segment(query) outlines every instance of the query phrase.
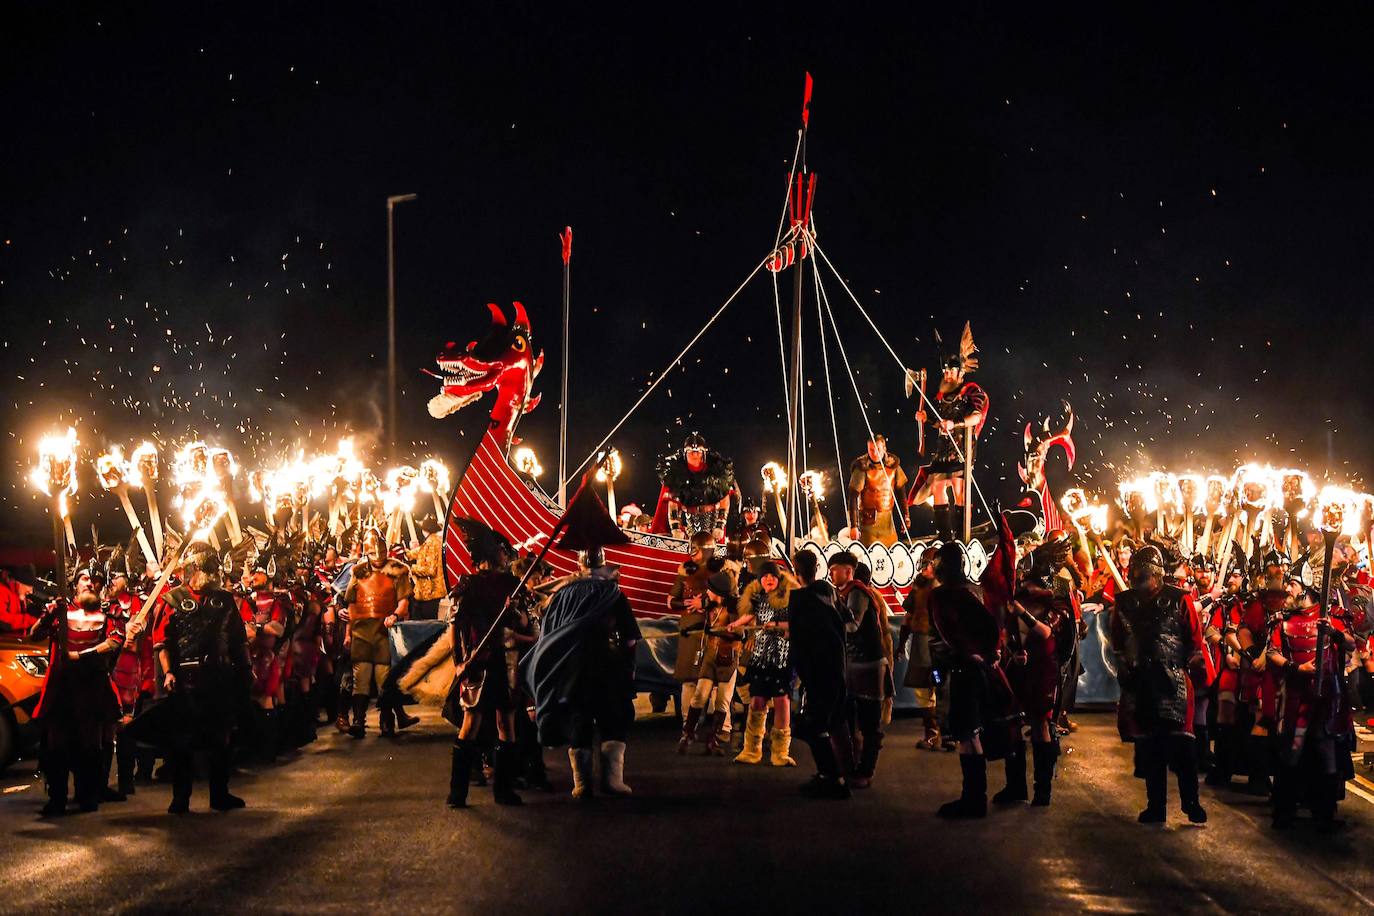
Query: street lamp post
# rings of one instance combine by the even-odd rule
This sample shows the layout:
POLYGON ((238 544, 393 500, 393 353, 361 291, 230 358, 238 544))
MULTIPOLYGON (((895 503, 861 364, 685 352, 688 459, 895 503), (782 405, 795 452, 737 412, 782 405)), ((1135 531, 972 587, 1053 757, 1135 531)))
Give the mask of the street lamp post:
POLYGON ((416 200, 417 194, 390 195, 386 200, 387 218, 387 258, 388 274, 387 278, 388 300, 388 399, 387 428, 389 453, 394 460, 397 453, 397 405, 396 323, 395 294, 394 209, 396 204, 416 200))

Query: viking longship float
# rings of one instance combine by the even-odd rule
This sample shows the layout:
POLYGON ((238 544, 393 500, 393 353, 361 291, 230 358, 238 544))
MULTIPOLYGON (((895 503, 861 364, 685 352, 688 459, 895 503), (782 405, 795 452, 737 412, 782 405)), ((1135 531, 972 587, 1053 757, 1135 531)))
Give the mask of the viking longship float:
MULTIPOLYGON (((599 470, 604 481, 617 453, 608 446, 642 404, 752 282, 770 275, 781 349, 786 363, 787 466, 773 465, 763 473, 775 499, 783 536, 774 538, 774 552, 783 559, 799 548, 816 551, 823 562, 840 551, 851 551, 871 567, 874 583, 896 605, 917 573, 922 553, 937 545, 900 528, 898 543, 888 546, 828 537, 823 528, 802 521, 819 517, 816 475, 803 469, 799 430, 804 429, 804 391, 801 381, 803 336, 809 326, 819 332, 831 429, 835 431, 831 369, 846 375, 871 434, 872 428, 835 317, 839 307, 854 309, 897 365, 894 377, 934 411, 916 372, 908 368, 818 242, 813 215, 817 178, 804 161, 812 82, 808 74, 782 217, 772 241, 749 273, 578 466, 567 469, 569 270, 572 247, 572 229, 563 232, 564 305, 558 484, 555 494, 546 493, 534 477, 530 452, 518 448, 517 425, 541 400, 534 386, 543 365, 543 354, 535 350, 528 313, 521 303, 490 305, 491 327, 484 337, 462 346, 450 342, 436 359, 440 391, 429 403, 430 414, 438 419, 477 402, 489 391, 496 397, 487 429, 458 479, 447 513, 444 541, 445 575, 450 586, 475 567, 465 541, 465 519, 480 522, 524 549, 547 550, 568 504, 568 488, 599 470), (791 273, 791 349, 783 349, 784 306, 777 279, 791 273)), ((638 616, 655 618, 669 614, 667 599, 676 571, 689 552, 688 540, 664 534, 624 531, 625 543, 606 547, 607 561, 620 565, 622 586, 638 616)), ((1058 520, 1058 511, 1042 473, 1046 451, 1056 444, 1064 446, 1072 464, 1072 413, 1062 428, 1052 433, 1049 421, 1026 428, 1026 459, 1020 471, 1027 486, 1014 511, 1025 514, 1027 528, 1058 520)), ((976 537, 971 514, 975 497, 990 519, 995 517, 974 476, 972 429, 954 443, 972 487, 963 518, 962 540, 967 571, 978 579, 996 548, 995 532, 985 541, 976 537)), ((559 576, 577 571, 577 553, 554 546, 545 556, 559 576)), ((837 466, 835 479, 842 487, 848 476, 844 465, 837 466)), ((836 430, 835 456, 838 465, 842 452, 836 430)))

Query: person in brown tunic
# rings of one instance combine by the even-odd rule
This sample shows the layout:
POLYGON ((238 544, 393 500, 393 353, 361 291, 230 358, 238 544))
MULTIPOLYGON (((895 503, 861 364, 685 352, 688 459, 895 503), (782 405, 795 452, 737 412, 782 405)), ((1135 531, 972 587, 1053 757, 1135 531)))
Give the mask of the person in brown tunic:
MULTIPOLYGON (((407 619, 412 588, 408 565, 388 556, 385 538, 375 527, 363 534, 364 558, 354 567, 353 576, 345 595, 349 615, 347 640, 353 672, 352 712, 354 721, 348 733, 358 739, 365 735, 370 693, 374 686, 380 698, 390 668, 391 652, 388 631, 397 621, 407 619)), ((395 734, 395 710, 389 707, 379 709, 380 731, 384 737, 395 734)))
POLYGON ((901 514, 902 530, 906 531, 906 490, 908 481, 898 457, 888 452, 885 437, 877 434, 868 442, 866 454, 854 460, 851 465, 848 489, 851 502, 853 525, 849 535, 867 545, 877 542, 890 546, 898 541, 898 529, 894 520, 894 514, 901 514))

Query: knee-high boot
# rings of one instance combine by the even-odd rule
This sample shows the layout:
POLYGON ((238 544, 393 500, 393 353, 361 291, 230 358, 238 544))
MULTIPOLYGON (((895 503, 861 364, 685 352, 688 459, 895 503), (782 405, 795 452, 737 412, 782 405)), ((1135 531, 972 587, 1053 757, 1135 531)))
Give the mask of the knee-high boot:
POLYGON ((184 814, 188 812, 193 782, 193 755, 189 749, 173 749, 168 753, 167 762, 171 770, 172 782, 172 800, 167 812, 174 814, 184 814))
POLYGON ((127 798, 135 794, 134 772, 137 752, 136 744, 133 740, 120 735, 117 739, 115 750, 118 792, 127 798))
POLYGON ((353 722, 347 731, 350 736, 356 738, 364 738, 366 731, 366 717, 369 705, 369 699, 367 695, 359 695, 355 694, 352 698, 352 706, 353 722))
POLYGON ((980 818, 985 817, 987 812, 986 779, 986 758, 981 754, 964 754, 959 755, 962 775, 961 795, 957 800, 946 803, 937 810, 937 816, 948 819, 980 818))
POLYGON ((1184 738, 1174 738, 1175 746, 1173 757, 1182 812, 1186 814, 1190 822, 1198 824, 1207 822, 1207 813, 1200 803, 1199 790, 1199 778, 1195 745, 1196 738, 1191 742, 1184 738))
POLYGON ((1166 820, 1167 811, 1168 760, 1167 751, 1157 746, 1159 742, 1153 740, 1146 743, 1137 742, 1139 761, 1147 792, 1147 807, 1138 814, 1139 823, 1162 823, 1166 820))
POLYGON ((1028 799, 1026 771, 1025 741, 1016 741, 1011 744, 1004 761, 1006 776, 1006 786, 992 797, 993 804, 1009 804, 1022 802, 1028 799))
POLYGON ((1034 792, 1031 804, 1035 806, 1048 806, 1050 802, 1056 762, 1059 755, 1059 744, 1053 740, 1045 742, 1032 742, 1032 750, 1034 781, 1034 792))
POLYGON ((702 707, 690 706, 687 711, 683 724, 682 732, 677 749, 678 754, 685 754, 694 739, 696 730, 703 711, 702 707))
POLYGON ((229 786, 231 767, 231 751, 227 741, 211 749, 208 755, 208 782, 210 807, 217 811, 227 811, 245 807, 246 803, 243 799, 230 793, 229 786))
POLYGON ((935 505, 933 509, 937 537, 943 542, 948 542, 954 539, 954 507, 949 505, 935 505))
POLYGON ((1270 751, 1270 737, 1263 735, 1248 735, 1245 739, 1249 778, 1245 788, 1247 794, 1259 796, 1268 796, 1272 791, 1270 751))
POLYGON ((1215 749, 1212 762, 1205 779, 1206 784, 1213 786, 1226 786, 1230 784, 1234 768, 1234 727, 1228 724, 1218 723, 1213 730, 1214 734, 1215 749))
POLYGON ((757 710, 751 707, 748 714, 744 731, 744 742, 742 751, 734 758, 734 762, 746 764, 759 764, 763 759, 762 746, 767 716, 767 709, 757 710))
POLYGON ((472 743, 460 738, 455 738, 452 746, 449 790, 446 803, 451 808, 466 808, 472 762, 472 743))
POLYGON ((882 731, 875 730, 864 735, 855 771, 854 786, 860 788, 868 787, 876 772, 876 766, 885 735, 882 731))
POLYGON ((518 758, 515 743, 506 741, 498 741, 493 756, 493 773, 492 784, 494 801, 501 805, 523 805, 521 797, 513 790, 512 782, 518 766, 518 758))
POLYGON ((46 750, 42 757, 42 767, 47 789, 48 799, 41 812, 44 817, 62 816, 65 812, 68 799, 70 772, 70 766, 67 755, 64 751, 46 750))
POLYGON ((101 799, 101 791, 103 783, 100 777, 100 768, 102 761, 102 752, 100 748, 82 748, 75 753, 73 763, 73 780, 76 800, 81 811, 90 812, 98 810, 101 799))

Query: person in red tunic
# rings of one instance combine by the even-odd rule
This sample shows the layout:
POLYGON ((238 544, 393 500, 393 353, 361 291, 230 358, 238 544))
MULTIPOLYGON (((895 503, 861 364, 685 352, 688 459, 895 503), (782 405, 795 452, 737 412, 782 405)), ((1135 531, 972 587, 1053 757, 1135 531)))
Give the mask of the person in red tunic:
POLYGON ((267 761, 275 757, 278 696, 281 690, 283 665, 278 645, 291 614, 284 595, 275 590, 264 565, 258 565, 251 571, 249 583, 251 594, 240 602, 240 614, 243 620, 252 664, 253 678, 251 692, 254 708, 255 751, 267 761))
POLYGON ((106 574, 94 564, 78 574, 74 600, 57 599, 34 626, 31 636, 46 634, 50 640, 49 665, 34 718, 42 723, 44 745, 40 762, 47 783, 48 801, 41 810, 44 817, 60 816, 66 812, 69 776, 74 778, 76 799, 81 811, 97 811, 104 783, 100 773, 103 740, 119 713, 118 697, 107 666, 107 657, 121 647, 121 638, 99 596, 106 574))
POLYGON ((110 579, 106 594, 109 615, 123 642, 113 667, 113 677, 120 704, 120 719, 111 728, 112 745, 105 746, 102 773, 107 783, 112 756, 117 762, 117 789, 106 793, 107 800, 123 800, 134 793, 135 742, 121 734, 139 710, 142 702, 153 693, 152 639, 146 633, 146 618, 139 617, 143 601, 130 591, 128 585, 128 572, 121 555, 116 563, 113 557, 109 567, 110 579))
POLYGON ((1261 560, 1262 577, 1242 613, 1236 634, 1242 657, 1239 671, 1237 725, 1245 740, 1241 753, 1242 765, 1249 776, 1244 792, 1267 798, 1272 792, 1273 752, 1273 735, 1277 706, 1277 685, 1267 667, 1268 657, 1265 648, 1284 613, 1292 607, 1293 597, 1288 590, 1290 560, 1283 552, 1271 548, 1261 560))
POLYGON ((1136 772, 1146 783, 1147 805, 1137 819, 1142 823, 1163 823, 1166 819, 1168 769, 1176 771, 1182 810, 1192 823, 1206 823, 1207 815, 1199 800, 1198 776, 1194 751, 1194 680, 1205 684, 1213 675, 1198 612, 1191 595, 1165 582, 1164 557, 1158 547, 1147 544, 1134 554, 1130 571, 1131 588, 1118 595, 1110 619, 1110 644, 1117 657, 1121 696, 1118 712, 1122 739, 1135 745, 1136 772))
POLYGON ((1214 598, 1203 598, 1203 612, 1206 617, 1205 635, 1217 674, 1210 687, 1215 700, 1214 755, 1206 779, 1207 785, 1228 786, 1239 762, 1246 735, 1239 728, 1238 701, 1241 666, 1249 661, 1242 654, 1238 633, 1245 607, 1244 593, 1245 577, 1243 570, 1234 566, 1229 570, 1223 592, 1214 598))
POLYGON ((1319 597, 1304 587, 1298 603, 1303 606, 1284 612, 1281 622, 1273 628, 1265 651, 1279 687, 1276 721, 1278 764, 1273 792, 1273 826, 1282 829, 1295 823, 1299 799, 1305 801, 1319 830, 1327 832, 1343 825, 1335 817, 1338 802, 1345 797, 1345 782, 1355 776, 1351 751, 1354 745, 1352 713, 1346 697, 1343 673, 1347 654, 1357 647, 1346 620, 1339 614, 1323 618, 1319 597), (1320 680, 1317 671, 1319 645, 1323 656, 1320 680))
MULTIPOLYGON (((1030 566, 1010 604, 1006 622, 1005 672, 1029 726, 1033 761, 1035 806, 1049 806, 1056 762, 1059 754, 1058 733, 1052 722, 1062 703, 1061 693, 1066 680, 1064 667, 1074 659, 1072 652, 1076 622, 1072 600, 1063 588, 1056 588, 1057 575, 1069 558, 1070 543, 1065 532, 1056 531, 1032 553, 1030 566)), ((1018 733, 1005 760, 1007 786, 992 797, 995 804, 1009 804, 1028 800, 1025 745, 1018 733)))

